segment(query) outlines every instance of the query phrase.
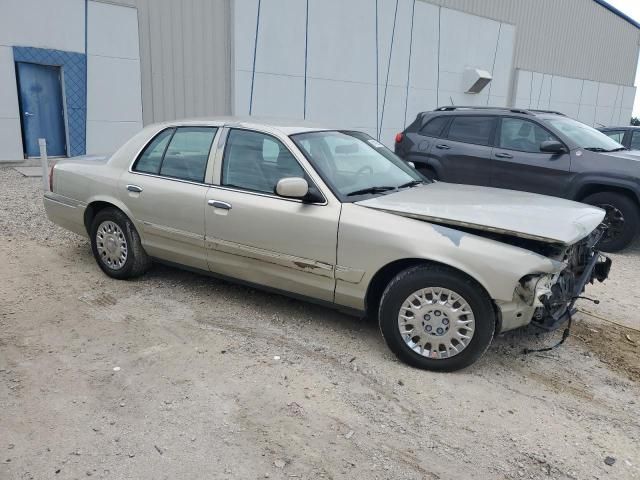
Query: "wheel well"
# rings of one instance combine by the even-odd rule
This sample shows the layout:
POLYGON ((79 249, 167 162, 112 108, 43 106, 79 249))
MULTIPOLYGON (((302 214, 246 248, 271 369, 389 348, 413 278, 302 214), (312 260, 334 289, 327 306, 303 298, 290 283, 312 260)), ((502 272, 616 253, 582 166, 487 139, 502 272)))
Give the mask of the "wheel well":
POLYGON ((578 192, 575 198, 577 201, 581 201, 590 195, 597 193, 606 192, 616 193, 624 195, 634 201, 634 203, 639 204, 638 197, 634 192, 626 188, 622 187, 608 185, 596 184, 589 184, 582 187, 578 192))
POLYGON ((102 201, 96 201, 89 204, 86 208, 84 214, 84 224, 88 234, 90 234, 90 230, 93 220, 98 213, 102 210, 106 208, 114 208, 119 210, 116 206, 108 202, 102 201))
POLYGON ((382 295, 385 289, 391 280, 402 271, 415 266, 426 265, 442 266, 453 270, 469 279, 478 285, 490 299, 496 315, 497 328, 500 327, 501 320, 499 314, 499 310, 484 287, 475 279, 466 273, 460 270, 442 263, 418 258, 409 258, 395 261, 386 265, 376 272, 369 284, 365 298, 365 310, 367 317, 376 319, 382 295))

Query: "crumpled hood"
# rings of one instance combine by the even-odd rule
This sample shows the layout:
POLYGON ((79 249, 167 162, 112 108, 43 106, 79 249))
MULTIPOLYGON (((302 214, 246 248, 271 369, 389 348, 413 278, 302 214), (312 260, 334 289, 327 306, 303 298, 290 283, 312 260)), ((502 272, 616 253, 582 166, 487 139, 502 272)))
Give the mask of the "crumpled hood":
POLYGON ((575 202, 553 197, 524 192, 477 186, 436 182, 356 202, 358 205, 431 222, 495 232, 552 243, 573 244, 590 234, 603 220, 605 213, 602 209, 575 202))

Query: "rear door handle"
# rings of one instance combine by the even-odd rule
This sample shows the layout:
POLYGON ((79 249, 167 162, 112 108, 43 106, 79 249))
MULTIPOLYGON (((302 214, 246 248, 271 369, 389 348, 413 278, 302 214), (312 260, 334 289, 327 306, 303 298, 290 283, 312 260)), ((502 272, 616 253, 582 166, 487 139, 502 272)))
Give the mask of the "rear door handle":
POLYGON ((128 191, 133 192, 140 193, 143 191, 142 187, 135 185, 130 184, 126 187, 128 191))
POLYGON ((211 199, 213 200, 208 200, 208 205, 209 205, 215 208, 218 208, 226 210, 230 210, 233 206, 229 203, 211 199))
POLYGON ((513 158, 513 155, 512 155, 508 153, 500 152, 502 153, 496 153, 495 156, 499 158, 513 158))
POLYGON ((436 148, 441 149, 447 150, 452 148, 445 144, 438 144, 437 143, 436 148))

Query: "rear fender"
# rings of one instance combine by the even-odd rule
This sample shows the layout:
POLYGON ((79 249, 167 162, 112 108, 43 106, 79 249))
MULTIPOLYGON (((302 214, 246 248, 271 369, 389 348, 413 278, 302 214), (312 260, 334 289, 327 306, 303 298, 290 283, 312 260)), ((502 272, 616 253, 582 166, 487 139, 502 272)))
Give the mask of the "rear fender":
MULTIPOLYGON (((93 204, 98 202, 102 202, 110 204, 122 211, 127 217, 131 220, 135 227, 143 245, 145 244, 144 237, 144 232, 142 223, 137 220, 133 215, 131 211, 123 202, 116 198, 112 196, 106 195, 95 195, 90 197, 85 208, 85 216, 87 213, 87 209, 93 204)), ((89 225, 87 225, 87 229, 89 229, 89 225)))

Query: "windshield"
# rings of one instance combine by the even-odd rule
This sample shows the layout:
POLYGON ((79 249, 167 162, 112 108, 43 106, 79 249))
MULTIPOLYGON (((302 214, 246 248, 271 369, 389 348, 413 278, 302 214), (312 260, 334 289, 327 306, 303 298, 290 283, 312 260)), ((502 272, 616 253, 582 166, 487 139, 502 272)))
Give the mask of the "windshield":
POLYGON ((290 137, 313 165, 324 180, 339 196, 357 200, 360 195, 378 195, 402 188, 406 188, 427 182, 423 177, 383 145, 362 132, 342 131, 319 131, 293 135, 290 137))
POLYGON ((587 125, 569 118, 563 117, 559 118, 547 119, 548 123, 561 132, 583 149, 596 151, 613 151, 625 149, 622 145, 599 131, 587 125))

